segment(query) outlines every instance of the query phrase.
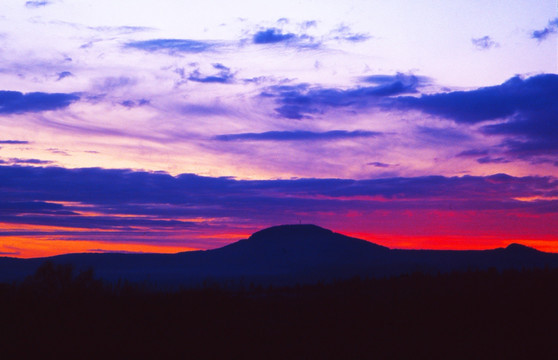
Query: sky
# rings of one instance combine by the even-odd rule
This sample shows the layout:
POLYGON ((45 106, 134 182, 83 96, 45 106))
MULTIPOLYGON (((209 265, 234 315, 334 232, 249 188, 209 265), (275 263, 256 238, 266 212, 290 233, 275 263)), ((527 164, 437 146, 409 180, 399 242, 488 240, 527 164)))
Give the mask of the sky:
POLYGON ((73 0, 9 0, 0 2, 0 256, 33 257, 75 252, 174 252, 222 247, 267 226, 306 222, 393 248, 430 249, 487 249, 518 243, 558 253, 558 18, 556 1, 506 0, 411 0, 283 1, 73 0))

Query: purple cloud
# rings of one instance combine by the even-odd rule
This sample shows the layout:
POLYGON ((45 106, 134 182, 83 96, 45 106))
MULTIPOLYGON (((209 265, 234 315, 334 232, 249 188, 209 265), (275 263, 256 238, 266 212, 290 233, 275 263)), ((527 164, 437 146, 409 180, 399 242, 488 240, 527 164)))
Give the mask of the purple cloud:
POLYGON ((52 3, 51 1, 43 0, 37 0, 35 1, 26 1, 25 6, 29 8, 37 8, 46 6, 52 3))
POLYGON ((38 112, 51 110, 55 110, 67 107, 72 103, 80 99, 80 97, 76 94, 54 93, 48 93, 36 92, 23 94, 23 93, 15 91, 0 91, 0 114, 19 114, 29 112, 38 112))
POLYGON ((418 97, 399 97, 392 102, 392 107, 403 109, 416 109, 432 115, 441 116, 465 123, 476 123, 490 120, 503 119, 518 114, 531 114, 535 112, 544 112, 553 111, 558 101, 558 75, 552 74, 543 74, 524 79, 517 76, 500 85, 481 88, 469 91, 458 91, 425 95, 418 97))
POLYGON ((292 33, 282 33, 281 29, 273 28, 262 30, 253 35, 253 42, 256 44, 272 44, 287 41, 296 38, 296 35, 292 33))
POLYGON ((260 133, 244 133, 219 135, 213 138, 222 141, 318 141, 325 140, 325 141, 342 139, 368 137, 375 137, 380 135, 383 133, 378 132, 358 130, 354 131, 335 130, 333 131, 322 132, 300 131, 272 131, 260 133))
POLYGON ((214 69, 218 70, 218 73, 213 75, 203 76, 198 69, 195 70, 189 75, 188 80, 197 82, 206 83, 224 83, 222 84, 230 83, 234 81, 234 74, 231 73, 230 68, 218 63, 212 65, 214 69))
POLYGON ((59 73, 58 72, 58 77, 57 81, 59 81, 67 77, 70 77, 74 75, 70 72, 68 71, 64 71, 59 73))
POLYGON ((495 163, 496 164, 509 163, 510 161, 504 158, 500 157, 494 158, 495 157, 486 156, 485 157, 479 158, 477 160, 478 163, 483 164, 495 163))
MULTIPOLYGON (((449 177, 437 176, 361 180, 339 179, 253 180, 237 180, 225 177, 206 177, 190 174, 174 176, 159 172, 153 173, 127 170, 94 168, 72 169, 48 167, 0 166, 0 180, 3 203, 9 203, 13 212, 22 213, 16 207, 30 208, 29 202, 47 203, 51 201, 79 203, 95 207, 107 216, 113 213, 158 214, 165 218, 174 214, 225 217, 273 215, 273 210, 290 211, 294 208, 320 209, 350 203, 346 198, 354 196, 380 196, 386 199, 416 201, 410 205, 414 207, 428 206, 429 202, 451 199, 468 202, 472 205, 485 200, 504 202, 500 205, 514 207, 520 205, 510 200, 519 197, 538 196, 544 198, 558 195, 558 181, 551 177, 514 177, 507 175, 449 177)), ((69 206, 35 204, 33 209, 40 209, 52 211, 77 210, 69 206)), ((371 208, 386 205, 371 201, 351 203, 371 208)))
POLYGON ((550 21, 549 21, 548 25, 544 28, 541 30, 536 30, 531 33, 531 38, 535 39, 539 41, 542 41, 549 37, 552 34, 556 33, 558 29, 558 18, 555 19, 550 21))
POLYGON ((14 158, 10 158, 6 163, 16 164, 20 164, 39 165, 44 165, 53 163, 53 161, 44 160, 36 159, 26 159, 14 158))
POLYGON ((29 142, 28 141, 16 140, 0 140, 0 144, 14 145, 23 144, 29 144, 29 142))
POLYGON ((209 42, 186 39, 154 39, 150 40, 129 42, 125 44, 125 48, 132 48, 150 52, 165 51, 172 53, 198 53, 215 50, 217 44, 209 42))
POLYGON ((260 95, 274 98, 280 106, 275 109, 280 116, 292 119, 301 119, 306 117, 310 114, 321 112, 328 108, 345 107, 359 108, 377 106, 380 98, 416 92, 423 79, 412 75, 399 74, 395 76, 383 75, 376 75, 362 78, 362 80, 376 85, 346 89, 311 87, 307 84, 300 84, 291 86, 279 85, 270 87, 260 95))
POLYGON ((380 168, 387 168, 393 166, 391 165, 386 163, 378 162, 371 162, 366 164, 368 165, 380 168))
POLYGON ((487 50, 498 46, 500 45, 489 36, 482 36, 484 37, 470 39, 472 40, 471 41, 474 46, 477 50, 487 50))
POLYGON ((462 151, 455 156, 460 157, 468 157, 487 156, 489 153, 489 151, 485 149, 472 149, 470 150, 462 151))

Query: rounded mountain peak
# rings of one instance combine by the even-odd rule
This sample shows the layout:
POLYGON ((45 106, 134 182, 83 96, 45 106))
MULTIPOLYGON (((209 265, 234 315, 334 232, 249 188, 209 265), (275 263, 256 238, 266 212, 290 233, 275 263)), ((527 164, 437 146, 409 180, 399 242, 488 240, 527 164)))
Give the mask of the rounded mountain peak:
POLYGON ((332 231, 312 224, 294 224, 292 225, 283 225, 270 227, 256 232, 250 236, 249 240, 256 240, 263 239, 267 240, 272 239, 298 239, 302 238, 307 239, 322 238, 325 236, 330 236, 334 233, 332 231))

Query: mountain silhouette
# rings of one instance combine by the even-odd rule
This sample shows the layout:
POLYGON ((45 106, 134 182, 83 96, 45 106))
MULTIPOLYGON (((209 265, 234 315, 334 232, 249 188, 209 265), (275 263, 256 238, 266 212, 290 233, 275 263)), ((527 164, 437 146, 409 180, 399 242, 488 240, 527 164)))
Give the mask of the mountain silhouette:
POLYGON ((207 282, 228 283, 251 282, 265 284, 281 284, 308 283, 348 278, 354 276, 390 276, 420 271, 430 273, 493 268, 497 269, 558 267, 558 254, 545 253, 519 244, 511 244, 505 248, 477 251, 400 250, 387 248, 364 240, 350 237, 313 225, 282 225, 268 228, 255 233, 247 239, 238 241, 218 249, 170 254, 70 254, 44 258, 26 259, 0 258, 0 282, 19 281, 31 274, 46 260, 60 264, 71 263, 78 269, 93 268, 96 276, 108 281, 123 279, 135 282, 145 282, 165 286, 196 286, 207 282))

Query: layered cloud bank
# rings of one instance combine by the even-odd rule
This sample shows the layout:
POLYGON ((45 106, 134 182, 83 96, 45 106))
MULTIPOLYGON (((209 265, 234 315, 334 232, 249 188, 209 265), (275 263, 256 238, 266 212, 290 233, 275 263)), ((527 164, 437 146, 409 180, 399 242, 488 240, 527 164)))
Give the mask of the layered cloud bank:
MULTIPOLYGON (((192 174, 173 176, 163 173, 93 168, 71 169, 47 167, 0 166, 2 197, 0 204, 3 246, 2 252, 29 256, 38 250, 26 247, 37 242, 59 239, 91 246, 91 241, 96 242, 98 248, 120 246, 124 249, 126 243, 154 245, 171 250, 216 247, 245 236, 262 227, 280 223, 310 222, 354 234, 366 234, 369 239, 393 247, 414 247, 408 241, 414 237, 422 246, 436 248, 466 248, 493 247, 520 240, 545 249, 554 249, 555 234, 553 225, 558 219, 558 180, 551 177, 514 177, 506 175, 448 177, 436 176, 359 180, 337 179, 241 180, 223 177, 204 177, 192 174)), ((83 252, 97 248, 81 248, 83 252)))

